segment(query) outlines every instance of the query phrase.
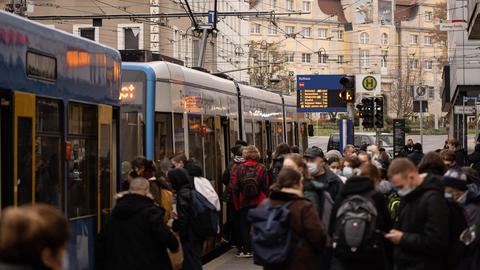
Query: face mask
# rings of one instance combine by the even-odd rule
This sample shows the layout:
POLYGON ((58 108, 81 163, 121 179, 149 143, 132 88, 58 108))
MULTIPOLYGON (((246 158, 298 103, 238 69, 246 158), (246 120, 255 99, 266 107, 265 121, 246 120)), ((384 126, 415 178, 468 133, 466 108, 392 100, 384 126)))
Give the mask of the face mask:
POLYGON ((448 200, 452 200, 453 198, 453 194, 450 192, 444 192, 444 198, 448 200))
POLYGON ((307 163, 309 173, 313 175, 317 173, 318 171, 317 164, 315 163, 307 163))
POLYGON ((397 190, 398 195, 401 197, 403 197, 407 195, 413 191, 414 189, 415 188, 408 187, 404 187, 404 188, 397 190))
POLYGON ((342 173, 344 174, 342 175, 348 178, 352 176, 353 174, 353 169, 350 167, 344 167, 342 173))
POLYGON ((465 205, 467 196, 466 197, 467 193, 466 191, 463 195, 462 195, 456 200, 457 202, 458 203, 462 205, 465 205))

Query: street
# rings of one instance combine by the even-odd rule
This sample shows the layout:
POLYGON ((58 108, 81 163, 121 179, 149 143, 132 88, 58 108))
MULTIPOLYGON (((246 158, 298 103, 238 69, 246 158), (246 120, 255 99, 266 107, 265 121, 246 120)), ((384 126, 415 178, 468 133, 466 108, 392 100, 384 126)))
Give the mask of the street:
MULTIPOLYGON (((437 150, 438 149, 442 149, 447 138, 447 135, 425 135, 423 141, 423 145, 424 153, 437 150)), ((327 147, 329 136, 315 136, 313 137, 309 137, 309 146, 317 146, 321 148, 321 149, 325 151, 327 147)), ((472 153, 475 143, 474 135, 470 135, 468 143, 469 147, 468 148, 469 153, 472 153)), ((405 138, 412 138, 415 143, 420 142, 420 135, 412 135, 405 138)))

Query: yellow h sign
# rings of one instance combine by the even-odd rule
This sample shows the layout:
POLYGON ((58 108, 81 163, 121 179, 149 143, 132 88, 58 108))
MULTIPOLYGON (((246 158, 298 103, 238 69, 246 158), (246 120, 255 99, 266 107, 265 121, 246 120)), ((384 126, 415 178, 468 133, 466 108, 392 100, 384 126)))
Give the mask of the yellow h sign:
POLYGON ((367 76, 363 79, 362 84, 363 88, 368 91, 370 91, 374 90, 377 86, 377 80, 372 76, 367 76))

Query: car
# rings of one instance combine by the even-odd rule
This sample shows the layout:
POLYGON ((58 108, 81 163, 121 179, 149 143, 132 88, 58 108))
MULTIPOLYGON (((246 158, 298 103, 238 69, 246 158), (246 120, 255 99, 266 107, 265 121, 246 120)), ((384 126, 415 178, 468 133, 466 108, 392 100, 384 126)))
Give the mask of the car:
MULTIPOLYGON (((358 151, 363 144, 369 145, 376 144, 376 134, 373 132, 355 132, 354 135, 354 146, 358 151)), ((393 157, 393 133, 379 133, 379 147, 384 148, 389 156, 393 157)), ((339 133, 334 133, 330 135, 327 146, 327 151, 334 150, 340 150, 339 133)))

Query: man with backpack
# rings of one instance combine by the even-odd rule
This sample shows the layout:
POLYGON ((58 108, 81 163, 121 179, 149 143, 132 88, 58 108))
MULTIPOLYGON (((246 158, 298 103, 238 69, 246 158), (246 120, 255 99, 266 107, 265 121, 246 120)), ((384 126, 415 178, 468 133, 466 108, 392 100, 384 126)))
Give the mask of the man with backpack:
POLYGON ((448 249, 450 236, 449 223, 449 208, 443 194, 443 188, 439 179, 433 175, 425 174, 419 174, 414 164, 406 158, 399 158, 392 161, 388 171, 388 176, 401 198, 401 202, 398 211, 398 220, 391 231, 385 234, 385 238, 391 241, 394 245, 394 269, 411 270, 442 270, 447 269, 446 259, 445 258, 448 254, 448 249))
POLYGON ((232 195, 232 199, 235 210, 234 219, 235 217, 235 227, 239 237, 238 242, 238 250, 237 257, 252 257, 251 249, 250 228, 251 225, 247 218, 248 210, 258 206, 263 200, 267 198, 269 182, 268 172, 265 166, 259 162, 260 158, 260 152, 254 145, 244 147, 242 152, 245 162, 232 168, 231 176, 231 180, 229 184, 229 190, 232 195))
POLYGON ((376 270, 391 269, 392 260, 391 255, 391 245, 382 236, 381 232, 389 231, 392 227, 392 223, 384 196, 379 192, 375 191, 373 180, 368 177, 362 176, 352 176, 343 187, 334 205, 331 216, 330 223, 330 232, 333 242, 333 256, 330 270, 354 269, 359 270, 376 270))

